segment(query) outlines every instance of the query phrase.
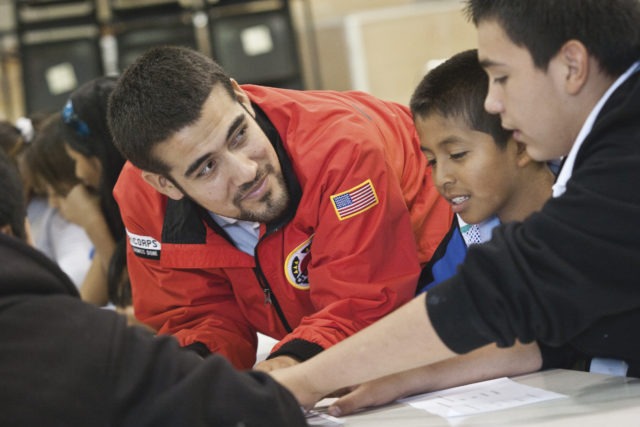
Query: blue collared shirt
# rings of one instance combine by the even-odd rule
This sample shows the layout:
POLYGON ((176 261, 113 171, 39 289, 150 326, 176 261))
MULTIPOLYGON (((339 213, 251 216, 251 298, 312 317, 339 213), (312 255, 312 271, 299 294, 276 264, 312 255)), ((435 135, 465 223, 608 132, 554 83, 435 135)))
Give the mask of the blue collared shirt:
POLYGON ((237 248, 253 257, 255 253, 255 249, 259 238, 259 231, 260 223, 258 222, 245 221, 227 217, 209 212, 210 215, 215 222, 221 227, 222 227, 232 240, 237 248))

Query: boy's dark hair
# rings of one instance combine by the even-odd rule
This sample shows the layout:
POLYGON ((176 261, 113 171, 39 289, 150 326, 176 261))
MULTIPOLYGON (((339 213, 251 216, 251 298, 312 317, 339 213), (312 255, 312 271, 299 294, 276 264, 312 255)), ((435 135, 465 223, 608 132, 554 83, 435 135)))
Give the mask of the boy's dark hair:
POLYGON ((478 62, 477 50, 468 50, 455 55, 429 72, 422 80, 414 91, 410 103, 411 112, 414 118, 425 118, 434 113, 439 114, 446 118, 455 118, 463 120, 471 129, 483 132, 491 135, 498 146, 504 149, 511 135, 509 131, 502 128, 499 115, 490 115, 484 108, 484 103, 488 89, 488 79, 487 75, 478 62))
POLYGON ((63 197, 66 196, 69 189, 79 183, 74 171, 74 162, 68 155, 65 150, 65 140, 63 136, 60 113, 54 113, 42 123, 41 128, 36 135, 30 145, 30 149, 26 151, 25 158, 26 166, 30 170, 33 177, 41 184, 45 183, 51 186, 58 195, 63 197))
POLYGON ((115 145, 107 121, 108 99, 116 85, 116 77, 99 77, 83 84, 72 92, 62 111, 62 119, 65 141, 71 148, 87 157, 94 157, 98 159, 102 167, 102 171, 98 191, 100 198, 101 209, 114 239, 118 240, 124 236, 124 227, 117 204, 112 193, 124 163, 125 159, 115 145))
POLYGON ((575 39, 583 43, 593 57, 597 60, 604 72, 613 77, 620 75, 640 57, 640 1, 636 0, 467 0, 466 11, 467 15, 476 26, 481 22, 495 20, 503 29, 514 44, 526 48, 530 53, 536 67, 545 71, 550 61, 567 41, 575 39))
POLYGON ((0 149, 0 226, 4 226, 9 225, 14 236, 23 240, 27 239, 25 227, 26 210, 22 182, 17 168, 4 151, 0 149))
POLYGON ((109 124, 117 147, 125 157, 140 169, 168 176, 168 166, 152 156, 152 151, 155 145, 167 139, 176 132, 200 119, 202 107, 215 85, 221 84, 233 99, 235 98, 230 78, 224 70, 210 58, 195 51, 184 47, 167 46, 152 48, 125 70, 111 96, 109 106, 109 124))

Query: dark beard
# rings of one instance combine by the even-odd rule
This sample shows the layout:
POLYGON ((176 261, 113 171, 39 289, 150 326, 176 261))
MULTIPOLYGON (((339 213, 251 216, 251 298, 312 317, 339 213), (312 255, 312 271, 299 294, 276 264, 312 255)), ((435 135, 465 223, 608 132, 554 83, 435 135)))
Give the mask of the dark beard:
POLYGON ((268 192, 259 200, 266 205, 260 212, 252 211, 244 209, 241 205, 234 200, 234 203, 240 211, 237 219, 248 221, 264 223, 270 223, 282 216, 285 212, 290 202, 290 198, 286 184, 282 175, 280 174, 273 174, 272 176, 276 178, 277 185, 283 189, 281 197, 274 198, 271 191, 268 192))
MULTIPOLYGON (((273 166, 267 165, 257 176, 251 183, 246 183, 241 186, 239 194, 234 197, 233 203, 239 210, 239 214, 234 218, 240 220, 264 223, 269 223, 281 217, 285 212, 290 203, 290 196, 286 183, 282 174, 276 174, 273 166), (259 181, 270 173, 275 177, 277 186, 282 188, 282 196, 276 199, 272 197, 272 191, 267 192, 259 201, 266 204, 265 208, 259 212, 252 211, 245 209, 241 206, 241 200, 243 192, 248 190, 259 181)), ((187 198, 196 203, 194 199, 168 174, 165 177, 187 198)))

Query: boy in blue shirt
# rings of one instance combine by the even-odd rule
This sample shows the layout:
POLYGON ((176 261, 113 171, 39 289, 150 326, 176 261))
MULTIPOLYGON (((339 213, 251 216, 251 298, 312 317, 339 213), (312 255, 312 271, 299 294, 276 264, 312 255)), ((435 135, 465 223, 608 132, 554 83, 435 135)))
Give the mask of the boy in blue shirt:
MULTIPOLYGON (((432 175, 438 191, 449 201, 456 216, 452 229, 434 256, 438 258, 432 266, 433 280, 421 289, 425 291, 454 275, 457 267, 464 259, 468 246, 490 240, 492 228, 502 222, 521 221, 540 208, 551 195, 554 175, 546 163, 534 161, 527 155, 524 145, 514 140, 510 132, 502 128, 499 117, 485 112, 483 104, 487 94, 487 76, 478 61, 476 50, 468 50, 455 55, 425 76, 414 92, 410 105, 423 151, 433 169, 432 175)), ((508 349, 499 349, 492 346, 439 363, 403 372, 364 384, 334 403, 330 409, 332 413, 344 415, 368 406, 376 406, 410 395, 498 377, 527 373, 542 368, 541 348, 536 342, 526 345, 518 344, 508 349)), ((567 364, 574 356, 563 350, 554 350, 554 363, 567 364)), ((431 279, 424 272, 421 281, 431 279)))
POLYGON ((490 240, 492 228, 502 222, 521 221, 540 208, 551 195, 554 176, 546 163, 534 161, 527 155, 524 144, 515 141, 509 132, 501 127, 499 116, 489 114, 483 109, 488 83, 486 74, 479 64, 476 49, 457 54, 430 72, 414 91, 410 105, 423 151, 433 169, 433 178, 439 192, 448 200, 456 214, 457 222, 445 239, 422 275, 419 287, 423 292, 452 276, 465 256, 469 245, 490 240))

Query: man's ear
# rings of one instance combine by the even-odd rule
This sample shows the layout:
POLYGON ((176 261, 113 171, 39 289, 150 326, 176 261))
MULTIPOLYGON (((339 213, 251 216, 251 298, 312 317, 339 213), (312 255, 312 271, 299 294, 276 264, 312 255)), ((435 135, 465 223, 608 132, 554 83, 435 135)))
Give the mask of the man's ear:
POLYGON ((561 48, 559 52, 558 57, 565 71, 565 89, 568 94, 573 95, 578 94, 585 85, 589 76, 590 68, 589 54, 587 49, 583 43, 577 40, 568 40, 561 48))
POLYGON ((184 196, 183 192, 179 189, 168 179, 164 176, 154 173, 146 171, 142 171, 142 175, 143 179, 159 192, 174 200, 181 200, 184 196))
POLYGON ((232 78, 230 80, 237 100, 244 106, 246 110, 248 110, 253 117, 255 117, 255 113, 253 110, 250 99, 244 90, 240 86, 237 81, 232 78))

